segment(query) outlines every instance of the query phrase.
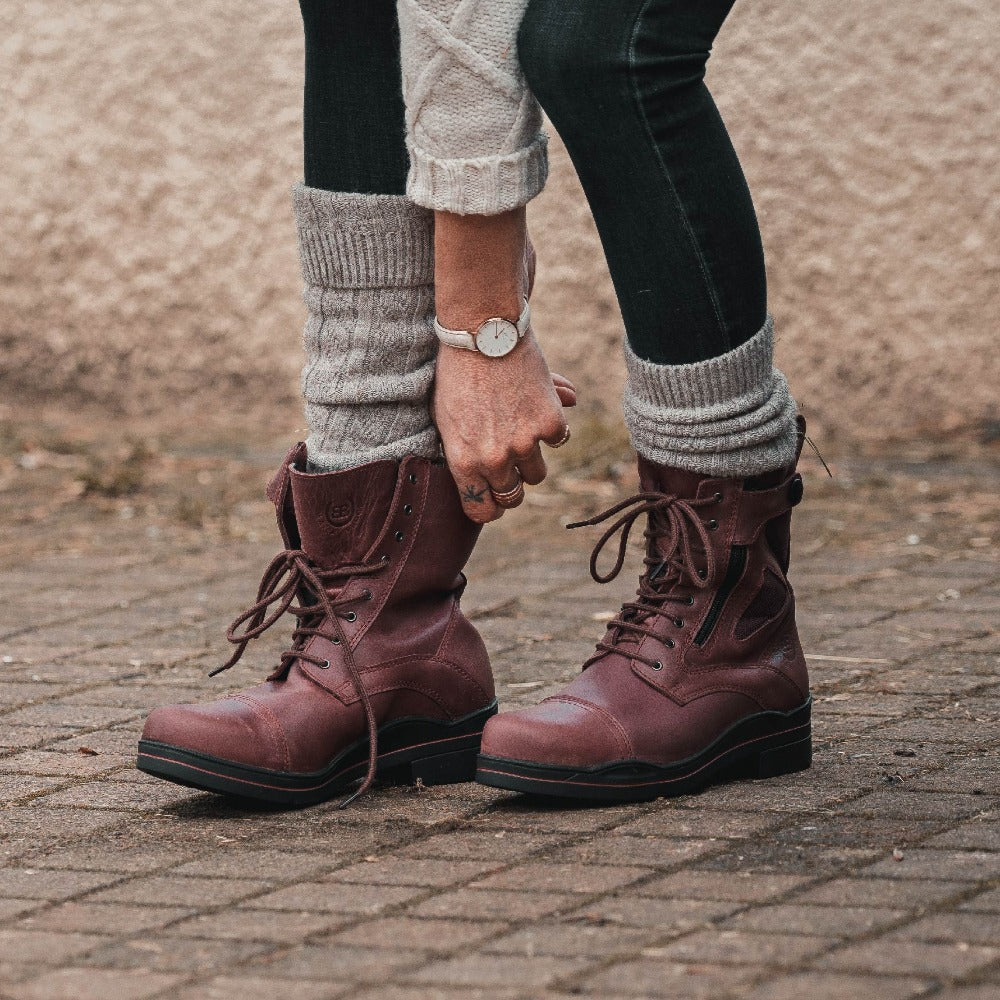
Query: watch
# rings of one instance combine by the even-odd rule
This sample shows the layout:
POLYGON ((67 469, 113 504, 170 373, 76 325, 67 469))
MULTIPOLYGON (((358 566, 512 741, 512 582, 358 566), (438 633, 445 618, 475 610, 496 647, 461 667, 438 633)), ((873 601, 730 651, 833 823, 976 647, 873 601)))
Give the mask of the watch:
POLYGON ((481 324, 476 331, 454 330, 443 327, 435 316, 434 325, 435 333, 440 341, 449 346, 479 352, 486 356, 499 358, 505 356, 511 352, 528 330, 530 323, 530 306, 525 298, 524 307, 516 323, 500 317, 491 317, 481 324))

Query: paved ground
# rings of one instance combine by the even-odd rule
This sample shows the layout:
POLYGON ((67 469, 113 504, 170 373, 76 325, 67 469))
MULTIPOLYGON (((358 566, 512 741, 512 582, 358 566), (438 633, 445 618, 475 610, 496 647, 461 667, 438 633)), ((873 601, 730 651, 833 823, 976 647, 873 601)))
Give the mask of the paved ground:
MULTIPOLYGON (((326 805, 299 812, 256 811, 146 778, 131 767, 136 734, 150 706, 209 694, 259 677, 274 649, 258 650, 227 676, 210 682, 204 674, 225 654, 222 629, 252 596, 260 569, 275 547, 269 513, 257 497, 271 453, 226 463, 209 450, 93 452, 73 440, 28 440, 6 427, 0 439, 0 997, 48 1000, 327 998, 623 997, 896 998, 927 996, 984 1000, 1000 993, 1000 652, 999 475, 995 463, 839 466, 832 481, 809 462, 807 501, 799 511, 794 576, 816 695, 816 763, 810 772, 785 779, 713 788, 698 796, 625 808, 557 809, 475 786, 380 790, 343 812, 326 805)), ((626 494, 631 483, 565 476, 487 534, 476 557, 466 602, 490 644, 504 704, 533 702, 573 672, 633 581, 601 589, 585 577, 591 536, 560 531, 560 521, 626 494)))

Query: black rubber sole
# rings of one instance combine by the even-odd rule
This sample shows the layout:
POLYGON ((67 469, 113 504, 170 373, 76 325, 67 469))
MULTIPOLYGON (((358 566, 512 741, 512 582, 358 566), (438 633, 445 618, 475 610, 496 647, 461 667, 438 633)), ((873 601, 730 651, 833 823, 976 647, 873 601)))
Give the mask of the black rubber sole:
POLYGON ((590 768, 576 768, 479 755, 476 774, 477 783, 540 796, 604 802, 633 802, 693 793, 711 784, 732 780, 768 778, 808 769, 811 764, 811 697, 802 706, 788 713, 765 712, 741 720, 700 753, 671 765, 659 765, 639 760, 625 760, 590 768))
MULTIPOLYGON (((155 741, 140 740, 137 769, 154 776, 197 789, 289 807, 317 804, 345 793, 366 774, 369 742, 364 738, 343 751, 323 770, 310 773, 290 773, 252 767, 155 741)), ((485 708, 453 722, 417 718, 397 719, 378 729, 379 751, 376 780, 385 784, 409 784, 440 785, 474 780, 482 730, 487 720, 498 711, 495 700, 485 708)))

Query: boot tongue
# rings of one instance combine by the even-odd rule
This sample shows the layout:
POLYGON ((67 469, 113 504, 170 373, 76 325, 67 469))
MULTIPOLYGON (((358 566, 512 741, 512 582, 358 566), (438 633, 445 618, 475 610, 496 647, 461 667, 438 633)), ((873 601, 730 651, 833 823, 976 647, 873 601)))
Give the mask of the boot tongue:
POLYGON ((316 564, 327 567, 362 561, 380 533, 388 517, 395 489, 399 466, 396 462, 386 460, 343 471, 324 473, 309 473, 293 468, 291 472, 291 490, 301 547, 316 564))
POLYGON ((641 489, 645 492, 660 492, 677 496, 683 499, 692 499, 696 497, 700 485, 708 476, 656 464, 640 456, 638 461, 641 489))

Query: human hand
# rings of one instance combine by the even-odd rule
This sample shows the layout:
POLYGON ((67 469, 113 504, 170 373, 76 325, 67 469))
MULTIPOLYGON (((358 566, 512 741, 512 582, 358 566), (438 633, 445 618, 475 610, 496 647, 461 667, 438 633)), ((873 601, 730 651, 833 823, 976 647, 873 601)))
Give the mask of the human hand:
POLYGON ((450 468, 467 516, 481 524, 501 517, 505 508, 497 504, 490 490, 507 493, 521 481, 532 486, 544 481, 547 471, 539 442, 555 444, 565 438, 567 426, 563 408, 576 405, 576 389, 568 379, 551 372, 530 329, 511 353, 501 358, 489 358, 479 353, 443 345, 439 349, 432 410, 450 468))

